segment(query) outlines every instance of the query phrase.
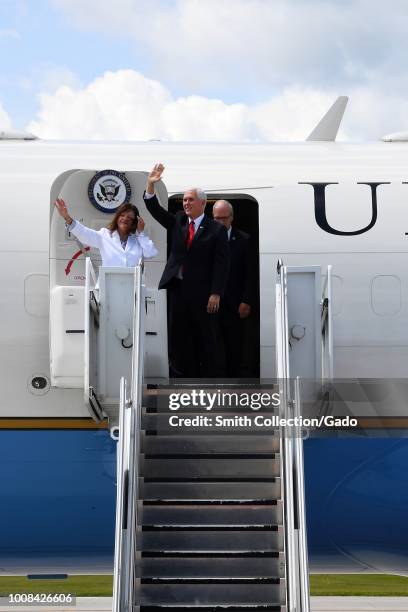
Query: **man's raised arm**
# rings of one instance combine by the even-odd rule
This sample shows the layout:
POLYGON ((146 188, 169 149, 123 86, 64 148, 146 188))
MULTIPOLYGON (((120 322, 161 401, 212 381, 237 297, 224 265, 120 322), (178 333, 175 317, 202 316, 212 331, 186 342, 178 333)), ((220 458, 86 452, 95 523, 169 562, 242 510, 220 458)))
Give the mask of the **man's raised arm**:
POLYGON ((152 169, 147 178, 147 182, 144 196, 144 201, 147 209, 154 219, 167 229, 170 229, 174 223, 174 216, 160 205, 155 194, 155 184, 160 180, 165 167, 161 163, 157 163, 152 169))

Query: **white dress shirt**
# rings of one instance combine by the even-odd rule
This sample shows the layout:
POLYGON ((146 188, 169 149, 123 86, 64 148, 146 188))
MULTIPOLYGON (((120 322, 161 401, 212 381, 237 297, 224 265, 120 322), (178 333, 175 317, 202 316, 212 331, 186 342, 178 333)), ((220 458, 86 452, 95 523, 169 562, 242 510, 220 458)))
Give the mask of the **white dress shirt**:
MULTIPOLYGON (((200 224, 204 217, 204 213, 195 219, 194 220, 194 226, 195 232, 194 236, 195 236, 200 225, 200 224)), ((189 216, 189 224, 191 223, 192 219, 191 220, 189 216)))
MULTIPOLYGON (((200 215, 200 216, 193 220, 188 217, 188 229, 192 220, 193 222, 194 220, 194 236, 195 238, 198 229, 203 218, 204 218, 204 214, 200 215)), ((183 266, 181 266, 177 274, 176 278, 183 280, 183 266)))
POLYGON ((119 235, 117 231, 111 232, 107 228, 103 228, 97 231, 89 228, 74 220, 68 229, 82 244, 99 249, 102 259, 102 265, 108 267, 133 267, 137 265, 142 255, 146 258, 151 258, 159 254, 151 239, 143 233, 129 234, 125 248, 123 246, 119 235))

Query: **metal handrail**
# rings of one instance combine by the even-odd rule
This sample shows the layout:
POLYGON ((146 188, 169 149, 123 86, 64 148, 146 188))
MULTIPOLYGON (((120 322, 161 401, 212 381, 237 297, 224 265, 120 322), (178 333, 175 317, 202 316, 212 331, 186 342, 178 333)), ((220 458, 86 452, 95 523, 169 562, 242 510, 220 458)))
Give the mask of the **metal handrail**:
POLYGON ((93 266, 92 261, 89 257, 86 257, 85 263, 86 265, 86 271, 92 279, 94 286, 95 287, 97 283, 97 275, 93 266))
POLYGON ((132 604, 135 583, 136 551, 136 527, 138 523, 138 508, 137 501, 139 497, 139 467, 138 463, 139 447, 139 434, 141 426, 142 392, 144 356, 144 301, 143 272, 143 261, 141 261, 135 270, 134 282, 135 292, 133 329, 132 381, 131 396, 132 416, 129 481, 128 528, 128 536, 129 546, 127 559, 129 571, 127 589, 127 600, 132 604))
MULTIPOLYGON (((304 464, 303 445, 303 438, 300 424, 294 426, 294 437, 295 481, 295 489, 297 493, 296 501, 297 505, 298 529, 298 550, 299 572, 300 599, 302 612, 310 612, 309 576, 308 559, 305 496, 304 464)), ((301 402, 300 379, 298 376, 295 381, 295 388, 294 393, 295 397, 294 406, 294 412, 295 422, 300 423, 301 402)))
POLYGON ((119 437, 119 445, 122 438, 122 447, 118 446, 118 489, 117 493, 115 567, 113 608, 114 612, 130 612, 133 608, 133 599, 136 574, 136 542, 138 519, 137 515, 139 494, 139 468, 138 464, 139 448, 139 435, 141 423, 144 341, 144 306, 143 261, 135 268, 134 281, 133 342, 131 400, 123 399, 123 390, 121 381, 121 409, 119 437), (127 408, 122 408, 123 400, 127 408), (119 492, 119 483, 122 484, 119 492))
MULTIPOLYGON (((287 612, 296 612, 300 611, 298 599, 299 588, 298 569, 298 551, 296 534, 295 529, 295 503, 294 454, 292 434, 285 431, 283 438, 283 454, 282 452, 284 487, 284 507, 285 529, 285 549, 287 601, 287 612)), ((285 403, 283 414, 286 419, 292 417, 291 403, 288 399, 285 403)))
MULTIPOLYGON (((310 612, 306 535, 304 491, 303 453, 302 440, 299 428, 291 427, 285 431, 281 428, 282 488, 284 528, 284 536, 286 575, 287 608, 288 612, 310 612)), ((287 271, 280 259, 277 266, 278 278, 276 285, 276 347, 277 369, 280 391, 280 417, 286 419, 300 416, 300 392, 299 379, 295 388, 295 403, 291 399, 287 297, 287 271)))
POLYGON ((101 421, 103 417, 103 412, 96 397, 94 397, 94 390, 92 389, 90 380, 91 376, 91 348, 90 343, 92 324, 92 315, 95 319, 95 315, 91 300, 91 295, 95 300, 97 299, 94 292, 97 281, 97 276, 91 260, 88 256, 85 262, 85 300, 84 323, 84 401, 85 405, 89 406, 91 414, 96 421, 101 421))
POLYGON ((116 507, 115 551, 114 568, 113 599, 113 612, 120 612, 123 593, 124 572, 123 561, 125 540, 124 535, 124 531, 127 527, 125 513, 127 510, 126 504, 128 496, 127 488, 128 486, 130 428, 126 426, 130 412, 129 407, 127 410, 126 393, 126 380, 122 377, 120 383, 119 433, 119 438, 117 446, 117 484, 116 507))
MULTIPOLYGON (((297 611, 296 602, 297 587, 296 582, 296 547, 294 527, 294 502, 293 479, 293 455, 292 440, 281 427, 280 443, 281 449, 282 471, 283 480, 282 485, 284 532, 284 543, 285 551, 287 606, 288 612, 293 612, 297 611)), ((277 375, 279 380, 280 394, 280 418, 286 418, 290 417, 289 358, 288 324, 287 317, 287 297, 286 269, 280 259, 277 267, 278 281, 276 285, 276 331, 277 375)))

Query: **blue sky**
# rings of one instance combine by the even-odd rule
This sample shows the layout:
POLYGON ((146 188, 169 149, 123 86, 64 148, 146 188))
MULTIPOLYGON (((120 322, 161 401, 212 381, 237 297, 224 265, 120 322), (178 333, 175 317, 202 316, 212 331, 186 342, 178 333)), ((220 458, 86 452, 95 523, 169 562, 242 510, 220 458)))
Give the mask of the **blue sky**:
POLYGON ((81 137, 85 138, 267 140, 304 138, 338 95, 350 95, 350 101, 341 136, 346 139, 376 139, 385 133, 408 128, 406 59, 408 52, 408 6, 405 0, 393 0, 392 8, 377 0, 119 0, 114 3, 106 0, 0 0, 0 128, 30 129, 42 137, 53 138, 81 137))
POLYGON ((65 81, 69 83, 69 74, 71 73, 72 82, 78 85, 86 83, 107 70, 117 70, 126 66, 127 61, 132 66, 144 61, 126 38, 110 37, 108 32, 81 31, 70 23, 62 12, 47 0, 34 0, 23 2, 16 0, 0 0, 0 100, 13 119, 14 128, 23 129, 35 114, 38 104, 36 97, 39 93, 65 81))

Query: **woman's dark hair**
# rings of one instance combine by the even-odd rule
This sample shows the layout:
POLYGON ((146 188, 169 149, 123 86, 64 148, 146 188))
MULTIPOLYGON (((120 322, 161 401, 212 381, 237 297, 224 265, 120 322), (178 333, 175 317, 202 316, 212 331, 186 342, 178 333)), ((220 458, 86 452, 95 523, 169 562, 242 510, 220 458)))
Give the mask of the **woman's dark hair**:
POLYGON ((117 230, 118 226, 118 219, 120 215, 129 211, 133 212, 135 216, 135 220, 131 228, 131 233, 136 232, 138 222, 139 214, 138 208, 134 205, 130 203, 122 203, 117 210, 111 222, 107 225, 107 229, 112 233, 117 230))

